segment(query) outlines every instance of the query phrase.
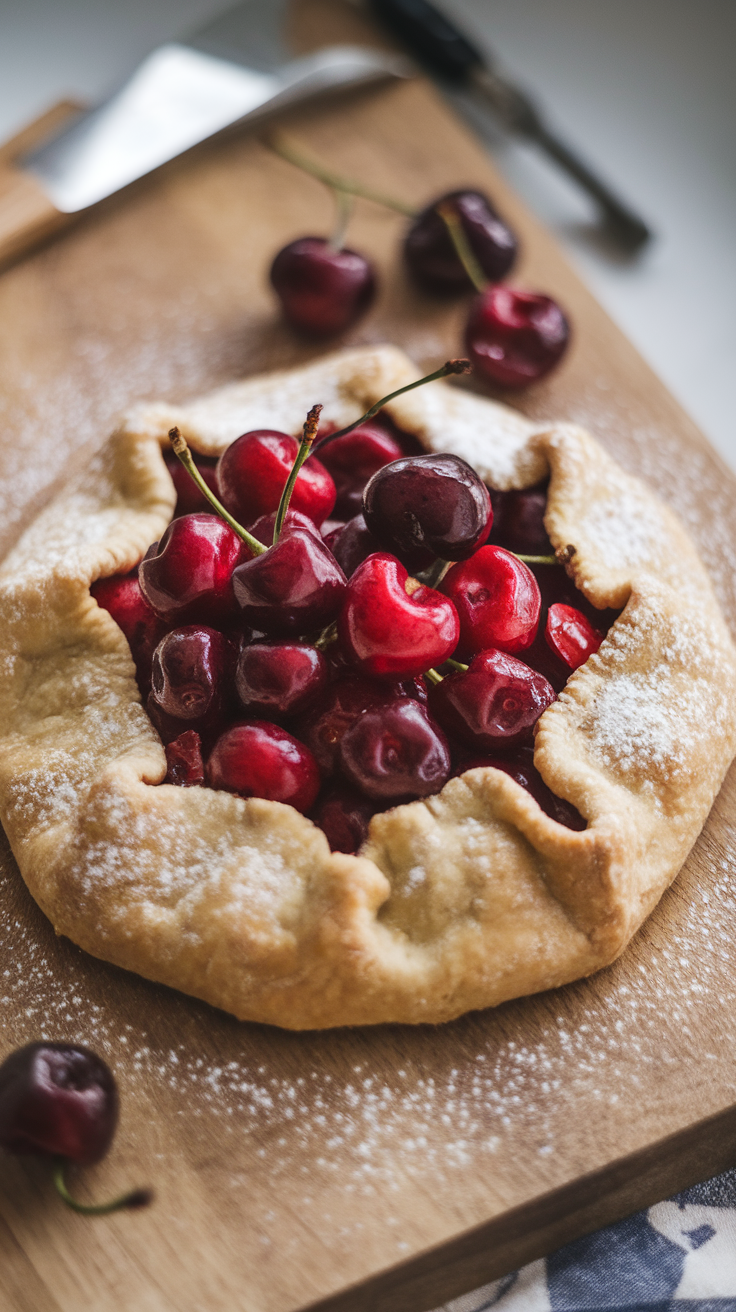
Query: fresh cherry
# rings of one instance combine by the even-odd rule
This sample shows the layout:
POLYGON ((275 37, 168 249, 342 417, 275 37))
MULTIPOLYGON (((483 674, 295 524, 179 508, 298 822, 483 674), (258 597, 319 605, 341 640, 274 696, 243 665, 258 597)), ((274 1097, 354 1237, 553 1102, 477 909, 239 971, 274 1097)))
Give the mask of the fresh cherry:
POLYGON ((363 496, 363 512, 368 528, 384 547, 407 561, 436 557, 449 560, 466 559, 488 537, 492 521, 491 501, 487 488, 467 462, 454 455, 424 454, 399 459, 381 469, 369 480, 363 496))
POLYGON ((348 582, 346 596, 338 621, 338 633, 345 653, 358 669, 365 675, 392 678, 404 678, 419 674, 447 659, 455 648, 459 634, 458 617, 452 602, 435 590, 410 580, 404 567, 392 555, 376 553, 361 564, 348 582))
POLYGON ((92 1050, 67 1044, 42 1041, 28 1044, 11 1054, 0 1067, 0 1145, 11 1153, 54 1156, 85 1164, 99 1161, 109 1149, 117 1125, 119 1106, 115 1080, 108 1066, 92 1050))
MULTIPOLYGON (((297 438, 274 430, 254 430, 239 437, 224 451, 217 465, 216 475, 219 497, 226 509, 246 528, 262 516, 275 513, 299 448, 297 438)), ((331 514, 335 501, 335 486, 331 476, 317 457, 313 456, 302 467, 297 477, 290 503, 290 510, 302 512, 319 525, 331 514)))
POLYGON ((166 626, 153 610, 141 592, 137 569, 126 575, 116 575, 98 580, 91 585, 90 591, 100 607, 108 611, 121 629, 129 644, 136 669, 136 676, 141 693, 146 696, 150 688, 152 655, 156 647, 166 631, 166 626))
POLYGON ((336 250, 325 238, 305 237, 292 242, 278 252, 271 267, 270 280, 280 300, 285 317, 292 326, 313 335, 324 336, 344 331, 367 310, 375 295, 375 276, 370 262, 357 252, 347 249, 336 250))
POLYGON ((360 848, 367 837, 370 820, 376 809, 376 805, 347 784, 330 783, 323 789, 311 814, 311 818, 325 833, 331 850, 351 854, 360 848))
POLYGON ((346 590, 347 579, 315 528, 310 530, 288 521, 283 527, 278 543, 260 556, 241 562, 233 573, 232 586, 245 623, 252 627, 280 636, 303 634, 326 625, 337 616, 346 590))
POLYGON ((221 633, 208 627, 192 625, 173 630, 164 637, 154 653, 152 668, 152 687, 148 702, 148 711, 165 742, 170 742, 186 729, 195 729, 201 736, 211 739, 221 728, 225 717, 228 685, 232 662, 231 646, 221 633))
POLYGON ((249 716, 277 720, 300 713, 323 691, 327 684, 328 668, 325 656, 316 648, 305 643, 289 642, 275 643, 264 642, 243 646, 238 657, 235 675, 235 685, 239 699, 249 716))
POLYGON ((338 751, 339 763, 348 780, 369 797, 384 801, 396 801, 435 794, 443 787, 451 772, 450 750, 445 735, 420 703, 410 698, 402 698, 369 708, 350 725, 341 738, 338 751))
POLYGON ((337 493, 334 511, 335 516, 348 520, 361 512, 363 489, 368 481, 379 469, 404 455, 401 446, 385 429, 376 424, 367 423, 328 444, 320 458, 334 480, 337 493))
POLYGON ((141 590, 154 611, 170 626, 198 622, 216 626, 235 619, 236 610, 231 581, 234 567, 243 554, 249 554, 238 536, 222 519, 213 514, 193 513, 172 521, 159 542, 150 548, 139 567, 139 579, 141 590))
POLYGON ((525 489, 516 489, 492 494, 494 517, 491 540, 513 552, 534 555, 554 555, 544 522, 547 499, 546 485, 525 489))
POLYGON ((459 617, 460 629, 459 648, 462 654, 470 655, 490 647, 515 655, 531 646, 537 631, 541 602, 540 592, 535 577, 527 566, 503 548, 484 545, 470 559, 453 565, 440 585, 443 592, 453 601, 459 617))
POLYGON ((593 627, 582 612, 573 607, 559 603, 551 606, 548 611, 545 629, 545 640, 555 655, 572 671, 580 667, 600 647, 604 635, 593 627))
POLYGON ((440 204, 451 204, 459 219, 470 247, 482 271, 491 282, 497 282, 504 278, 513 266, 517 253, 517 241, 511 230, 498 216, 487 196, 477 191, 464 189, 446 194, 426 207, 413 222, 405 239, 404 254, 409 270, 418 283, 431 292, 452 294, 471 289, 473 284, 458 255, 445 223, 437 209, 440 204))
POLYGON ((446 731, 477 751, 492 752, 512 747, 530 736, 534 726, 544 711, 557 698, 554 689, 542 675, 514 657, 500 651, 492 649, 479 652, 472 660, 467 670, 450 673, 430 689, 430 706, 433 713, 446 731))
POLYGON ((200 735, 195 730, 187 730, 165 746, 167 772, 164 783, 186 787, 202 785, 205 779, 200 735))
POLYGON ((504 286, 491 285, 474 300, 468 319, 465 337, 467 351, 477 372, 499 386, 510 389, 523 388, 546 375, 559 361, 567 348, 569 337, 569 325, 559 305, 548 296, 521 291, 504 286))
POLYGON ((385 703, 392 695, 380 686, 355 674, 340 677, 326 689, 314 705, 300 719, 295 726, 299 738, 310 748, 323 774, 328 777, 335 769, 339 743, 347 728, 369 707, 385 703))
MULTIPOLYGON (((170 450, 165 452, 164 457, 169 472, 172 478, 177 496, 177 500, 174 514, 175 518, 185 514, 211 511, 210 504, 174 453, 170 450)), ((196 459, 197 468, 209 488, 217 495, 216 478, 215 474, 217 458, 204 456, 197 454, 196 459)))
POLYGON ((570 802, 555 795, 544 781, 533 763, 534 750, 532 746, 521 746, 508 756, 488 756, 468 757, 461 764, 456 773, 461 773, 479 767, 493 767, 508 774, 533 797, 543 812, 558 823, 571 830, 579 832, 587 828, 587 822, 570 802))
POLYGON ((291 805, 301 812, 308 812, 315 802, 320 786, 319 768, 309 749, 283 729, 267 721, 251 720, 233 724, 218 740, 206 764, 207 781, 212 788, 230 791, 245 797, 258 797, 291 805))
POLYGON ((368 528, 363 513, 356 515, 345 524, 325 536, 325 541, 348 579, 352 576, 357 568, 368 556, 381 550, 380 545, 368 528))

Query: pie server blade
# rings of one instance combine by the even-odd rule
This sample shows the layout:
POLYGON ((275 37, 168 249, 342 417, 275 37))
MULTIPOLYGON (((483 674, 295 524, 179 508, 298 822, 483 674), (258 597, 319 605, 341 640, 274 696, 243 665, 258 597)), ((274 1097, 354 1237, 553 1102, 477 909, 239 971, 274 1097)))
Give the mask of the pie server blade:
POLYGON ((120 90, 99 107, 84 114, 62 133, 25 157, 22 168, 34 175, 58 211, 71 214, 96 203, 230 125, 248 120, 332 89, 410 76, 413 68, 399 56, 361 46, 329 46, 307 56, 285 62, 280 30, 288 0, 246 0, 184 41, 163 45, 152 52, 120 90))

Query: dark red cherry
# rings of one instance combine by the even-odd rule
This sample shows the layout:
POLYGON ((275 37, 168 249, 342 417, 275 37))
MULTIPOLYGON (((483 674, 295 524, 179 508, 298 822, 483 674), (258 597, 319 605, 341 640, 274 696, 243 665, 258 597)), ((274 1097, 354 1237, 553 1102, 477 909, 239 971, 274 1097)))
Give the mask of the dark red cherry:
POLYGON ((335 768, 338 746, 345 731, 368 707, 384 703, 392 696, 380 686, 364 678, 353 674, 338 679, 325 690, 314 705, 296 722, 295 729, 300 739, 310 748, 323 774, 328 777, 335 768))
MULTIPOLYGON (((281 496, 298 451, 299 443, 295 437, 273 430, 255 430, 238 437, 225 451, 217 464, 216 475, 219 497, 225 507, 246 528, 260 517, 277 512, 281 496)), ((297 477, 290 503, 290 510, 303 512, 318 526, 331 514, 335 501, 335 486, 331 476, 317 457, 312 456, 302 467, 297 477)))
POLYGON ((107 1151, 114 1136, 118 1117, 118 1098, 114 1077, 104 1061, 86 1047, 44 1041, 31 1043, 12 1053, 0 1067, 0 1145, 11 1153, 59 1157, 86 1164, 100 1160, 107 1151))
POLYGON ((362 513, 356 515, 344 525, 326 536, 325 541, 347 578, 351 577, 357 568, 368 556, 381 550, 380 545, 368 529, 362 513))
POLYGON ((473 658, 467 671, 454 672, 444 677, 441 683, 430 688, 430 706, 433 713, 446 731, 477 751, 492 752, 512 747, 530 736, 534 726, 544 711, 556 698, 555 691, 544 677, 514 657, 497 650, 487 650, 479 653, 473 658))
POLYGON ((163 783, 187 787, 196 786, 204 784, 204 768, 200 735, 195 730, 187 730, 165 746, 167 773, 163 783))
POLYGON ((548 611, 545 629, 545 639, 552 652, 572 671, 580 667, 600 647, 604 635, 592 627, 585 615, 573 607, 558 603, 551 606, 548 611))
POLYGON ((367 423, 326 445, 319 457, 332 476, 335 483, 337 493, 334 514, 347 521, 361 512, 363 490, 368 480, 381 468, 404 455, 401 446, 386 430, 376 424, 367 423))
POLYGON ((534 555, 554 555, 544 522, 547 499, 546 485, 521 490, 517 489, 493 494, 494 516, 491 542, 502 546, 513 552, 534 555))
POLYGON ((521 291, 504 286, 490 286, 476 298, 471 307, 465 334, 466 349, 477 373, 499 386, 509 389, 523 388, 543 377, 558 363, 567 348, 570 330, 565 316, 557 303, 545 295, 521 291))
POLYGON ((327 684, 328 668, 325 656, 316 648, 305 643, 263 642, 242 647, 237 662, 235 677, 236 690, 243 707, 250 716, 277 720, 300 713, 323 691, 327 684))
POLYGON ((292 326, 311 335, 324 336, 342 332, 363 315, 371 303, 375 293, 375 276, 371 264, 365 257, 349 249, 335 250, 326 239, 318 237, 304 237, 292 242, 278 252, 271 267, 270 280, 280 300, 285 317, 292 326))
POLYGON ((508 756, 478 756, 466 758, 460 765, 456 773, 461 773, 479 767, 492 767, 507 773, 522 787, 531 794, 543 812, 558 823, 571 830, 579 832, 587 828, 587 822, 570 802, 555 795, 546 784, 533 763, 534 750, 532 746, 521 746, 508 756))
POLYGON ((499 217, 487 196, 478 191, 463 189, 444 195, 425 208, 413 222, 405 239, 404 254, 409 270, 418 283, 431 292, 452 294, 471 289, 473 285, 458 256, 445 223, 436 210, 440 203, 451 203, 459 219, 469 244, 483 272, 492 283, 504 278, 513 266, 517 253, 517 241, 511 230, 499 217))
POLYGON ((325 786, 310 817, 325 833, 331 850, 350 854, 356 852, 367 838, 369 822, 376 810, 376 805, 355 789, 343 783, 330 783, 325 786))
MULTIPOLYGON (((163 455, 175 488, 177 499, 174 514, 175 518, 185 514, 200 512, 211 513, 211 505, 173 451, 168 451, 163 455)), ((204 456, 195 452, 194 459, 199 472, 210 490, 217 495, 217 490, 215 473, 217 458, 204 456)))
POLYGON ((439 792, 451 774, 450 748, 443 732, 427 713, 426 708, 411 698, 402 698, 369 708, 348 727, 340 741, 338 754, 339 764, 347 779, 369 797, 377 800, 392 801, 428 796, 439 792))
POLYGON ((458 617, 452 602, 435 590, 410 580, 406 570, 394 556, 377 552, 361 564, 350 579, 338 623, 338 633, 344 652, 362 673, 374 677, 405 678, 420 674, 447 659, 455 648, 459 634, 458 617))
POLYGON ((455 603, 460 623, 460 652, 469 655, 491 647, 513 654, 520 652, 531 646, 537 631, 541 602, 540 591, 534 576, 528 567, 505 549, 494 546, 483 546, 470 559, 453 565, 442 582, 441 589, 455 603))
POLYGON ((129 644, 136 669, 136 676, 141 693, 146 696, 150 688, 152 657, 156 647, 166 631, 166 626, 153 610, 141 592, 137 568, 127 575, 117 575, 98 580, 91 585, 90 592, 100 606, 108 611, 121 629, 129 644))
POLYGON ((212 788, 230 791, 245 797, 257 797, 288 804, 305 813, 312 808, 319 790, 320 778, 317 763, 308 748, 279 726, 266 721, 252 720, 238 723, 226 730, 218 740, 206 764, 207 781, 212 788))
POLYGON ((285 524, 278 543, 260 556, 242 562, 233 573, 233 589, 245 623, 270 634, 287 636, 307 633, 327 625, 337 616, 347 587, 347 580, 333 556, 317 532, 290 524, 285 524))
POLYGON ((371 478, 364 491, 363 512, 368 528, 386 549, 407 560, 421 559, 423 554, 449 560, 466 559, 488 537, 492 521, 491 499, 488 490, 469 464, 457 456, 442 454, 426 454, 418 456, 404 457, 382 468, 371 478))
POLYGON ((222 633, 203 626, 190 625, 173 630, 163 638, 155 652, 152 665, 152 687, 148 702, 148 711, 165 742, 171 741, 186 729, 194 729, 202 736, 210 739, 220 730, 226 714, 229 679, 232 663, 232 649, 222 633))
POLYGON ((214 514, 194 513, 174 520, 167 528, 159 543, 150 548, 139 567, 139 579, 141 590, 154 611, 169 625, 201 623, 219 626, 235 619, 236 611, 231 582, 234 566, 248 550, 228 524, 214 514))

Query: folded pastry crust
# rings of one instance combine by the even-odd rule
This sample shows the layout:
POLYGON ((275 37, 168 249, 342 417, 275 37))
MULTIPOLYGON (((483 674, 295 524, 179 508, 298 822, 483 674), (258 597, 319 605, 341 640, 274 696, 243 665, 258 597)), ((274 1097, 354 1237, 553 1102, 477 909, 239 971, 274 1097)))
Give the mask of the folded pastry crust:
POLYGON ((674 878, 700 830, 736 748, 736 654, 695 547, 669 510, 577 426, 536 424, 502 406, 441 382, 402 397, 388 407, 394 419, 430 449, 457 452, 498 489, 527 486, 550 474, 546 524, 554 547, 576 546, 568 571, 594 605, 625 607, 598 652, 577 672, 539 722, 534 760, 552 791, 573 803, 589 823, 582 833, 560 827, 508 775, 486 767, 450 781, 439 795, 377 815, 360 856, 330 854, 324 834, 290 806, 205 789, 158 786, 166 773, 163 748, 141 704, 127 643, 114 621, 89 595, 92 580, 132 568, 171 518, 175 495, 160 452, 168 430, 176 422, 196 452, 217 454, 241 432, 260 426, 298 433, 309 404, 323 402, 324 418, 342 425, 416 374, 410 361, 392 346, 342 352, 302 368, 236 383, 186 406, 146 405, 132 412, 77 485, 65 491, 27 530, 0 570, 0 814, 24 879, 56 930, 103 959, 206 1000, 240 1017, 297 1029, 388 1022, 437 1022, 586 976, 616 958, 674 878))

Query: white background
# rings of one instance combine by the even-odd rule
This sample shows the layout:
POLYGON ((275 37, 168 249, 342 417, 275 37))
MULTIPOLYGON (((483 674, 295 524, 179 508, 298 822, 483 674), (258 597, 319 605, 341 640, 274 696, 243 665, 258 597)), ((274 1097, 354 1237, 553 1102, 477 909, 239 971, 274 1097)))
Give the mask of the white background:
MULTIPOLYGON (((494 50, 505 65, 545 106, 552 121, 651 223, 659 237, 633 265, 617 261, 595 246, 587 203, 529 148, 511 145, 490 132, 487 136, 498 162, 530 204, 558 234, 595 293, 734 468, 736 458, 736 216, 736 3, 732 0, 440 0, 479 41, 494 50)), ((65 93, 96 100, 121 81, 150 49, 227 7, 223 0, 0 0, 0 140, 65 93)))

